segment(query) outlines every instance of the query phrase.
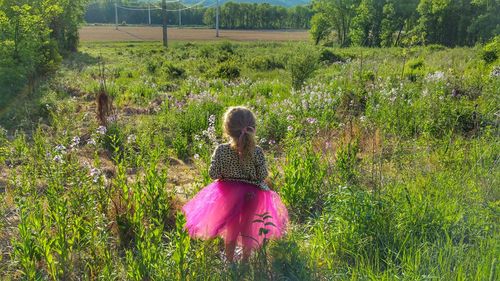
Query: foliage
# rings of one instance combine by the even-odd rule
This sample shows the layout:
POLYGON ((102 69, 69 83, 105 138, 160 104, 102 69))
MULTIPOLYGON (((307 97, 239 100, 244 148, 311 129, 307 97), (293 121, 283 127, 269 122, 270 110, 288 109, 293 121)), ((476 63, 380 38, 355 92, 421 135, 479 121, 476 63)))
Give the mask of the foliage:
MULTIPOLYGON (((482 58, 483 48, 446 48, 439 46, 400 48, 325 48, 309 44, 257 42, 215 44, 211 42, 175 43, 164 49, 160 43, 82 43, 79 53, 68 54, 58 72, 36 87, 36 97, 19 99, 26 106, 2 109, 1 122, 9 131, 0 130, 0 279, 106 280, 418 280, 431 278, 446 280, 498 280, 499 211, 498 170, 499 141, 498 136, 498 80, 497 62, 486 64, 482 58), (291 220, 284 239, 266 242, 266 247, 255 253, 248 264, 228 265, 222 252, 223 242, 219 239, 203 241, 189 238, 180 211, 182 204, 210 181, 207 172, 214 146, 226 141, 222 133, 222 116, 227 107, 244 104, 256 112, 258 144, 265 150, 269 168, 271 186, 287 204, 291 220), (115 113, 107 128, 100 127, 95 116, 95 93, 99 86, 99 55, 107 62, 106 78, 115 113), (273 61, 283 65, 315 63, 315 70, 300 87, 293 88, 291 68, 268 67, 273 61), (216 72, 223 64, 233 64, 240 70, 237 79, 218 78, 216 72), (183 76, 174 79, 165 73, 168 64, 185 71, 183 76), (341 63, 317 63, 338 58, 344 58, 341 63), (404 74, 415 74, 415 79, 407 79, 404 74)), ((273 219, 262 215, 262 222, 273 219)))
POLYGON ((220 65, 216 70, 216 77, 226 79, 235 79, 239 77, 240 75, 240 70, 238 66, 233 62, 225 62, 220 65))
POLYGON ((497 36, 489 43, 483 48, 481 55, 482 59, 487 63, 490 64, 496 61, 500 56, 500 35, 498 36, 497 36))
POLYGON ((300 53, 290 60, 288 64, 288 68, 291 74, 293 88, 300 89, 304 84, 308 78, 310 78, 316 69, 318 64, 318 56, 314 53, 300 53))
POLYGON ((283 182, 281 182, 281 189, 282 197, 289 207, 291 211, 291 215, 299 221, 303 221, 307 218, 315 215, 322 209, 322 201, 325 191, 322 187, 327 183, 326 168, 320 159, 320 156, 306 146, 302 147, 294 145, 290 150, 283 168, 283 182))
POLYGON ((0 106, 4 101, 4 97, 14 97, 28 81, 33 86, 38 75, 55 71, 62 60, 60 52, 75 51, 78 44, 78 25, 82 19, 83 11, 86 0, 36 1, 15 1, 8 0, 0 2, 0 87, 4 92, 0 100, 0 106))
POLYGON ((346 46, 351 44, 359 46, 393 46, 423 44, 441 44, 446 46, 469 45, 489 40, 499 33, 500 20, 494 14, 500 12, 500 1, 490 1, 475 0, 459 1, 423 0, 398 1, 392 0, 352 0, 346 1, 324 0, 313 0, 315 14, 311 23, 311 32, 317 42, 333 34, 340 46, 346 46))
MULTIPOLYGON (((239 3, 232 1, 221 1, 220 12, 220 27, 226 29, 305 29, 309 28, 312 12, 309 6, 303 5, 291 7, 285 7, 268 3, 239 3)), ((167 10, 184 9, 180 14, 181 19, 179 20, 179 13, 175 12, 167 12, 167 23, 170 25, 177 25, 180 23, 186 26, 215 26, 215 7, 205 7, 199 6, 195 9, 185 9, 186 5, 190 6, 195 3, 176 3, 167 1, 167 10)), ((114 23, 115 19, 114 2, 108 1, 100 1, 96 3, 89 4, 85 17, 86 23, 114 23)), ((123 10, 119 9, 119 20, 131 24, 144 24, 149 23, 148 10, 138 11, 123 10)), ((162 24, 162 18, 161 10, 155 9, 151 11, 151 24, 162 24)), ((142 9, 148 9, 145 4, 142 9)), ((289 0, 284 3, 288 4, 289 0)))

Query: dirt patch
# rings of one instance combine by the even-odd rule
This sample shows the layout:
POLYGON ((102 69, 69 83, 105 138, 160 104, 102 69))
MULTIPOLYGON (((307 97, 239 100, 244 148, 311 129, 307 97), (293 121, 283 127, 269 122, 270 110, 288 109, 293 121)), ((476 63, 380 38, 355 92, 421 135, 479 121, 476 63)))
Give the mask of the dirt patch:
MULTIPOLYGON (((221 30, 219 39, 215 37, 215 30, 211 29, 177 28, 168 28, 168 36, 169 40, 178 41, 206 41, 215 40, 254 41, 306 41, 310 38, 307 31, 282 31, 260 30, 221 30)), ((84 42, 109 41, 162 41, 162 27, 119 27, 117 31, 114 26, 85 26, 80 29, 80 40, 84 42)))

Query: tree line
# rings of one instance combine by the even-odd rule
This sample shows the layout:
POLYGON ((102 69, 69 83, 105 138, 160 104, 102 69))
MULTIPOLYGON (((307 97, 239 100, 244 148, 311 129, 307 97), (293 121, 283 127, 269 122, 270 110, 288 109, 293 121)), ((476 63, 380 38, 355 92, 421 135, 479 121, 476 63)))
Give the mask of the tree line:
MULTIPOLYGON (((312 15, 312 11, 310 7, 306 6, 299 6, 288 8, 266 4, 228 2, 220 6, 220 27, 226 29, 305 29, 309 28, 312 15)), ((169 25, 175 25, 179 24, 179 15, 183 25, 206 25, 214 27, 215 23, 216 12, 215 7, 208 8, 202 7, 191 8, 180 12, 172 11, 167 12, 167 20, 169 25)), ((88 6, 85 16, 86 23, 115 23, 115 10, 113 2, 97 2, 88 6)), ((119 9, 118 13, 119 15, 118 19, 120 24, 145 24, 149 23, 149 16, 147 10, 138 11, 132 10, 119 9)), ((162 24, 162 15, 161 10, 151 10, 151 24, 162 24)), ((177 3, 167 3, 167 10, 174 10, 185 7, 177 3)), ((143 5, 139 8, 147 9, 148 6, 143 5)))
MULTIPOLYGON (((275 6, 265 3, 260 4, 254 3, 240 3, 228 2, 221 7, 220 12, 220 27, 230 29, 305 29, 309 28, 312 15, 312 11, 310 7, 306 6, 299 6, 288 8, 280 6, 275 6)), ((211 26, 215 25, 215 8, 209 8, 204 15, 204 24, 211 26)))
POLYGON ((9 93, 14 92, 38 75, 54 70, 60 62, 64 53, 76 50, 79 42, 78 25, 82 21, 87 0, 62 0, 40 1, 18 0, 0 0, 0 99, 9 93))
POLYGON ((316 43, 324 42, 335 42, 342 46, 354 45, 359 46, 385 47, 407 45, 441 44, 447 46, 455 46, 472 45, 478 42, 486 42, 500 33, 500 0, 349 0, 313 0, 313 7, 314 15, 311 21, 311 33, 316 43))

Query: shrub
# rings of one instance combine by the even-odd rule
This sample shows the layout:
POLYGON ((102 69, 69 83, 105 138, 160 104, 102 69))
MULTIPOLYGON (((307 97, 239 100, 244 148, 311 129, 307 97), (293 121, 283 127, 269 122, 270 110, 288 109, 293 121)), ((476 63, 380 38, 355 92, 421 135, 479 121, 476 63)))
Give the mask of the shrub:
POLYGON ((218 68, 216 70, 216 75, 218 78, 227 79, 235 79, 239 77, 240 77, 240 68, 237 66, 232 62, 226 62, 221 64, 220 64, 218 68))
POLYGON ((222 43, 218 46, 218 49, 222 52, 224 52, 232 55, 233 54, 235 53, 235 49, 234 45, 230 42, 228 41, 226 41, 222 43))
POLYGON ((163 69, 166 74, 171 78, 180 78, 184 77, 185 71, 184 69, 171 63, 164 63, 163 65, 163 69))
POLYGON ((494 62, 498 59, 500 52, 500 36, 497 36, 489 43, 484 47, 481 53, 481 57, 486 63, 490 64, 494 62))
POLYGON ((417 81, 417 79, 423 77, 425 73, 423 72, 424 66, 424 62, 422 58, 415 58, 417 59, 412 59, 407 62, 405 66, 405 70, 404 75, 407 79, 413 82, 417 81))
POLYGON ((250 60, 249 65, 252 68, 256 70, 263 71, 268 71, 276 69, 282 69, 285 67, 284 64, 275 57, 263 56, 257 56, 250 60))
POLYGON ((202 58, 211 58, 213 53, 216 51, 210 46, 206 45, 204 45, 199 49, 199 53, 198 56, 202 58))
POLYGON ((289 61, 288 68, 290 72, 292 80, 292 86, 296 89, 300 89, 304 84, 307 79, 311 77, 317 68, 317 63, 318 59, 316 54, 308 52, 304 52, 299 54, 295 57, 289 61))

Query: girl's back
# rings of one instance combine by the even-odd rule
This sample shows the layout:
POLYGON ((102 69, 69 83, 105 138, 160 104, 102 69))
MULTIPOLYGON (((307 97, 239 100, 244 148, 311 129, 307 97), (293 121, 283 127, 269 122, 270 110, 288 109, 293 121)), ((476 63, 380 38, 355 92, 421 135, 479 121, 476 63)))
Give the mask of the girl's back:
POLYGON ((250 154, 243 158, 241 158, 238 152, 229 143, 220 145, 219 145, 213 154, 209 174, 212 179, 232 180, 243 181, 257 185, 261 185, 263 181, 267 178, 268 174, 266 162, 262 148, 256 146, 250 154))

